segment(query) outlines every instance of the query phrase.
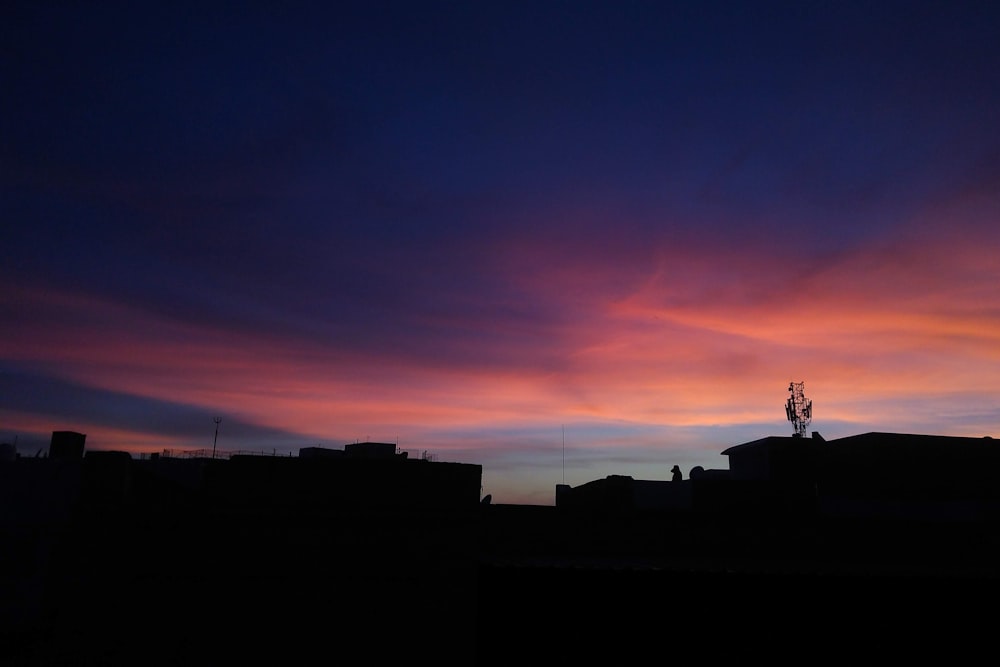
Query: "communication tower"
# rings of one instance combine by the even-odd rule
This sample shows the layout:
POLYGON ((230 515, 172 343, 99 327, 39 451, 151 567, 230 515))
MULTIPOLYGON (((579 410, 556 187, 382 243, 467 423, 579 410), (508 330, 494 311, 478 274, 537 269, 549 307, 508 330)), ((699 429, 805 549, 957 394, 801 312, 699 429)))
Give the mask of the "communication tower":
POLYGON ((794 430, 793 437, 805 437, 807 432, 807 428, 811 420, 812 412, 812 401, 804 397, 804 382, 790 382, 789 387, 790 396, 786 402, 786 411, 787 419, 793 424, 794 430))

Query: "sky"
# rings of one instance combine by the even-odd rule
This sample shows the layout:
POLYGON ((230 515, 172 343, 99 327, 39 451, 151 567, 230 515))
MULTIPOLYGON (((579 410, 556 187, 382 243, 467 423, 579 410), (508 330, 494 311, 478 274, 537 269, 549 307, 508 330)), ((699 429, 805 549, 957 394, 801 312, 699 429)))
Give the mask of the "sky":
POLYGON ((83 431, 88 449, 123 449, 137 454, 212 449, 296 455, 300 447, 390 441, 412 456, 483 465, 483 492, 499 503, 554 505, 555 487, 618 475, 667 480, 672 467, 728 468, 724 448, 766 436, 793 434, 784 407, 790 382, 804 382, 814 430, 829 439, 873 431, 1000 437, 1000 4, 989 2, 368 1, 356 3, 8 2, 0 22, 0 383, 0 438, 28 457, 47 448, 52 430, 83 431))

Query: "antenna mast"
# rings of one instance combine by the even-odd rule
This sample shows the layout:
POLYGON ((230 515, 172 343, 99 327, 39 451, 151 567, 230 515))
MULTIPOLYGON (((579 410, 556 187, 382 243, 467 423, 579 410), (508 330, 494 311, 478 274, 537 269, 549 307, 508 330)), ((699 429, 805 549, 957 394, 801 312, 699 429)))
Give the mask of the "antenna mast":
POLYGON ((222 419, 221 417, 214 417, 213 420, 215 424, 215 432, 213 442, 213 449, 212 458, 215 459, 216 457, 216 447, 219 428, 219 424, 221 423, 222 419))
POLYGON ((793 437, 805 437, 809 423, 811 422, 812 410, 812 401, 804 397, 804 382, 790 382, 789 387, 790 396, 786 402, 786 412, 787 418, 793 425, 794 430, 793 437))

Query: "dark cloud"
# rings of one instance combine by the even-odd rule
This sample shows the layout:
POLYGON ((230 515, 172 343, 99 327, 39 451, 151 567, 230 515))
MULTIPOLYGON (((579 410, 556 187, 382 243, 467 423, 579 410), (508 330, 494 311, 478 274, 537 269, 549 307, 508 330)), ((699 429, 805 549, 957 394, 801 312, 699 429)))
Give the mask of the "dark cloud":
MULTIPOLYGON (((219 415, 201 406, 175 401, 164 401, 137 395, 102 389, 40 373, 23 371, 9 366, 0 370, 0 379, 5 387, 4 410, 34 413, 39 419, 51 422, 51 430, 78 430, 81 425, 91 425, 111 429, 155 434, 167 438, 173 437, 193 442, 201 441, 211 446, 215 426, 213 420, 219 415)), ((225 435, 239 440, 243 447, 262 444, 287 449, 302 442, 302 436, 227 416, 225 420, 225 435)))

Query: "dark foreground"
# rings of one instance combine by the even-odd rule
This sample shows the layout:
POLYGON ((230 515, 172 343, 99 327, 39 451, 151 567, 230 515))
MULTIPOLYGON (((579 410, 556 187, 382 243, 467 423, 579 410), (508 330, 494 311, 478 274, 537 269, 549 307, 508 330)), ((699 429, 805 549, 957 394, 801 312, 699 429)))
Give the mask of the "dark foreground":
POLYGON ((467 510, 338 511, 186 508, 138 513, 94 511, 60 527, 7 527, 5 552, 3 665, 433 664, 438 665, 590 664, 597 659, 613 664, 673 660, 695 665, 742 661, 800 664, 837 660, 902 662, 935 657, 959 665, 992 650, 998 593, 996 534, 994 527, 860 522, 825 524, 801 520, 724 519, 686 516, 570 514, 550 507, 484 506, 467 510))

